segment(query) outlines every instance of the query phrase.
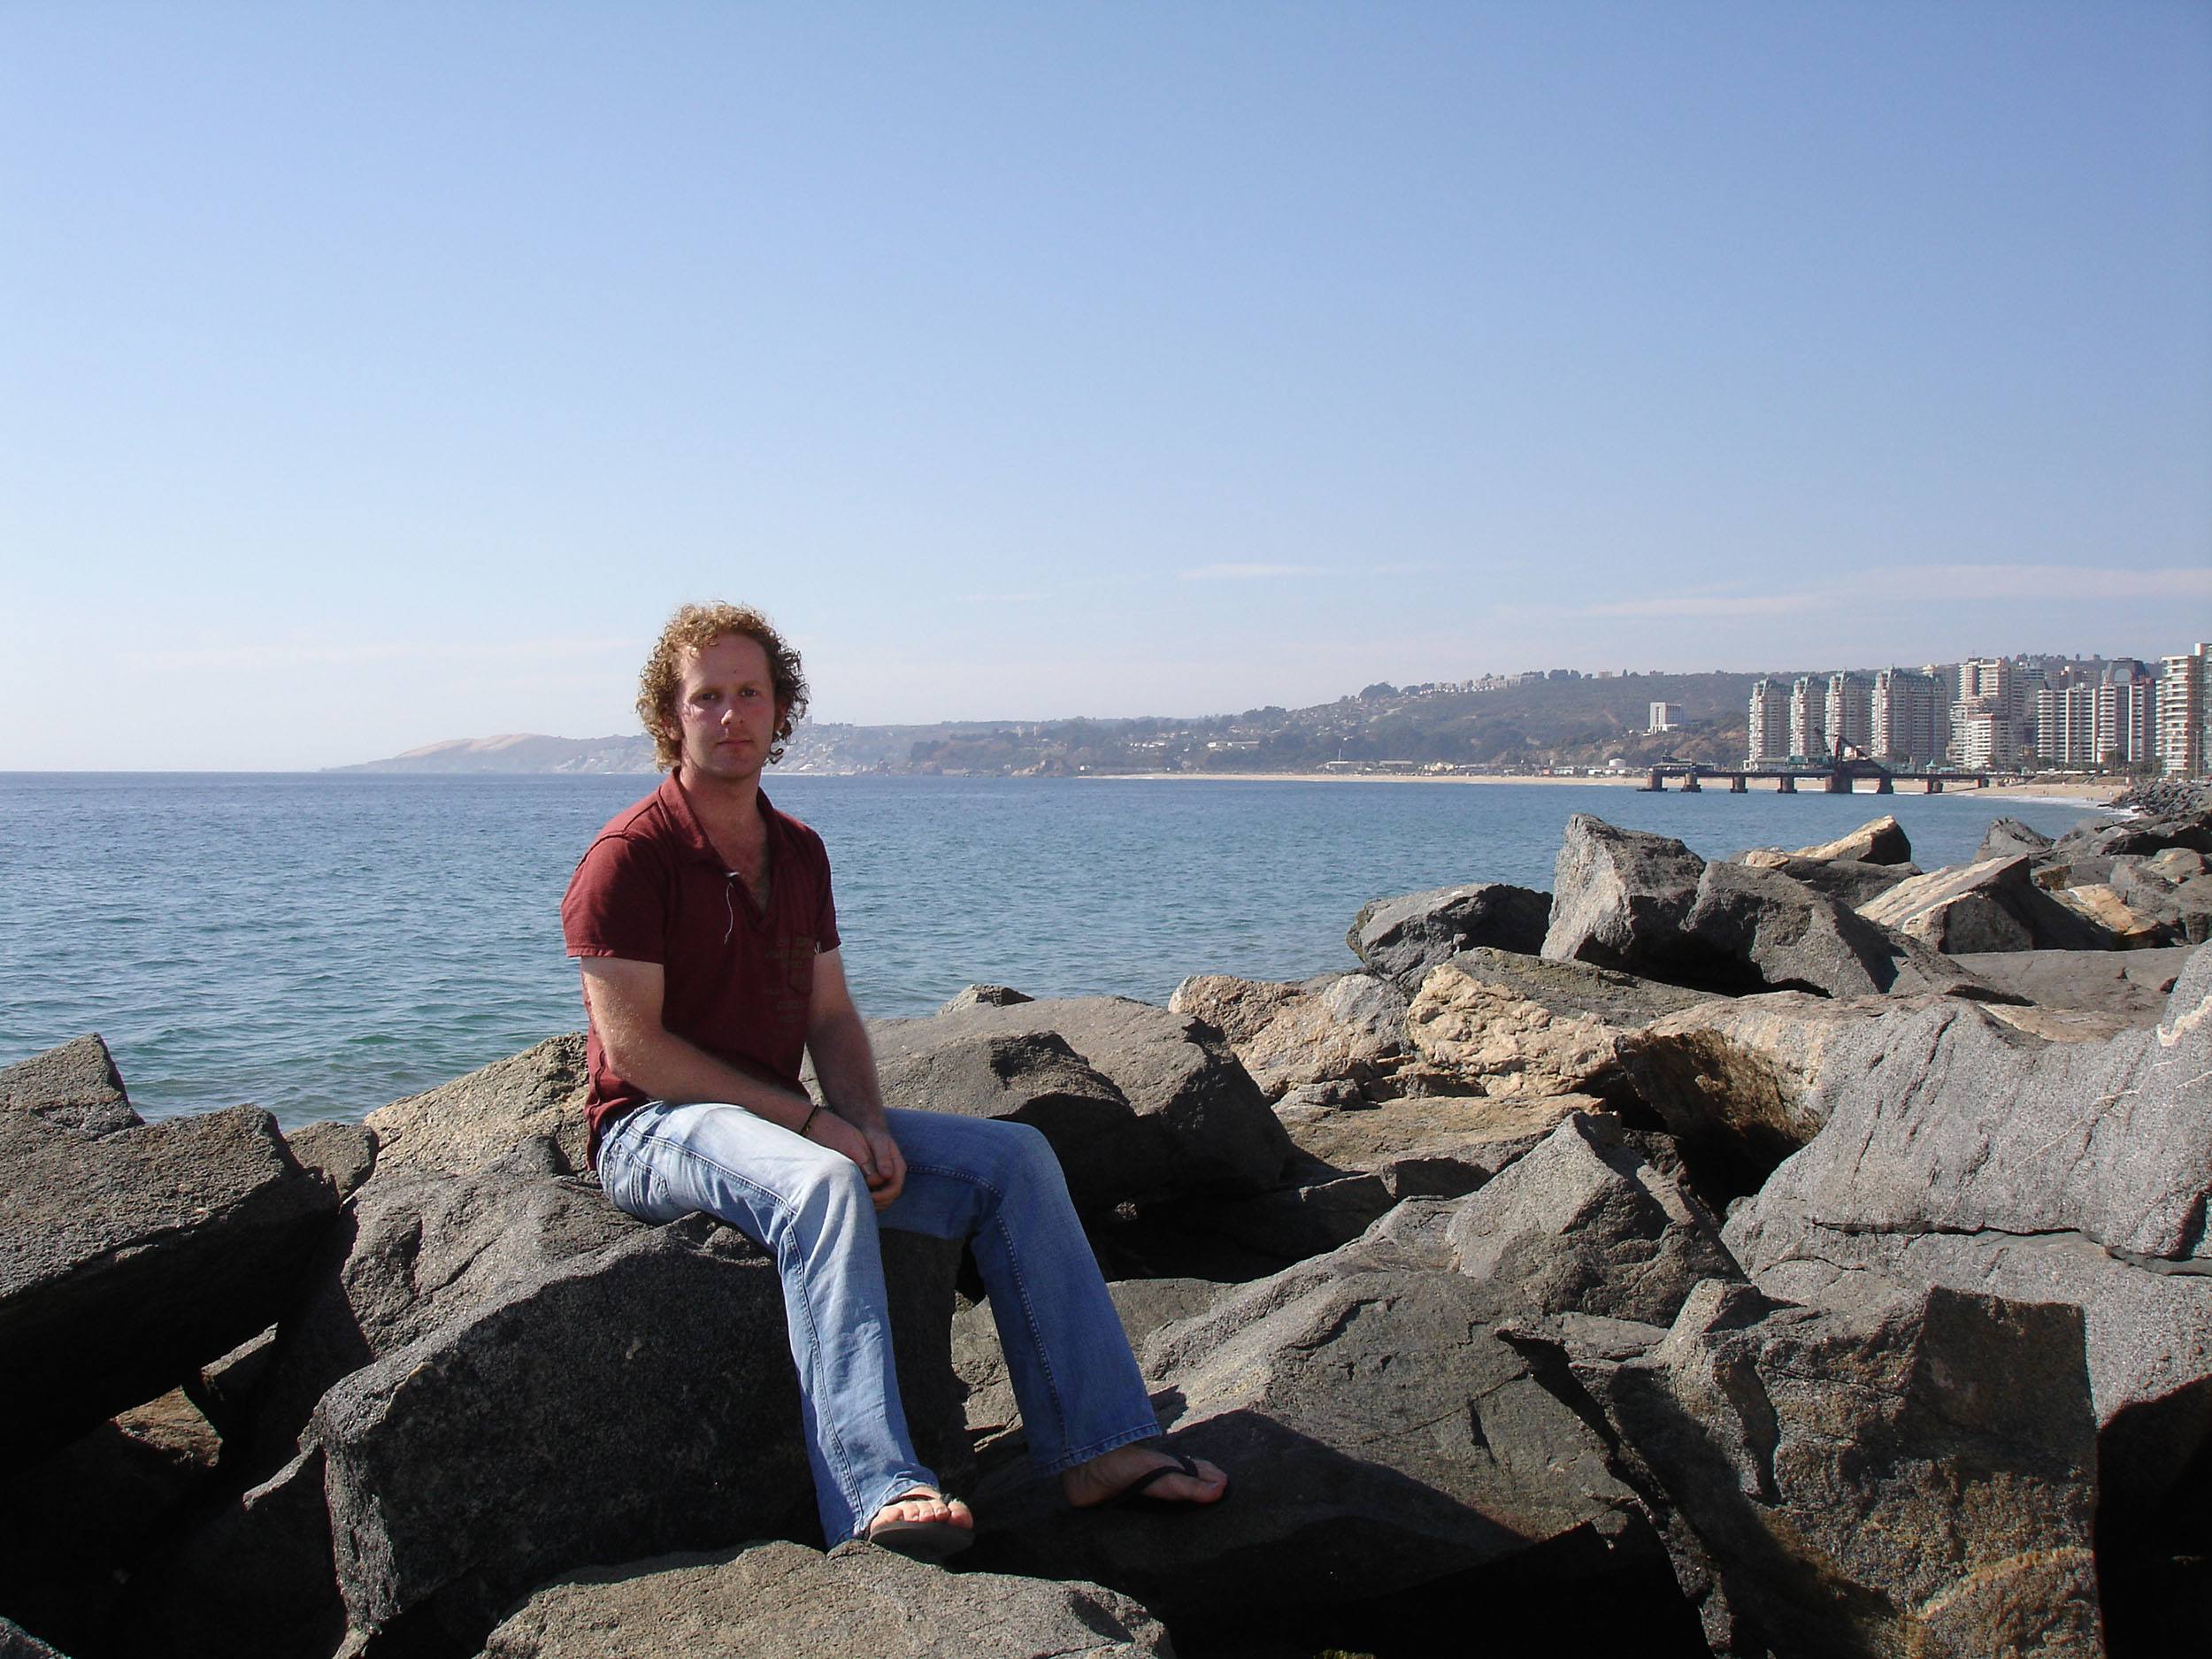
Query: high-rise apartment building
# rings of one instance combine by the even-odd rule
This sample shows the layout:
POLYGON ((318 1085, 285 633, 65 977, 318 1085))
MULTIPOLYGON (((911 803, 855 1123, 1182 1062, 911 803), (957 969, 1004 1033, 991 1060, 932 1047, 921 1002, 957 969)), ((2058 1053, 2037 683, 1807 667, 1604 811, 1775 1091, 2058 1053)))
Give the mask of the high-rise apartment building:
POLYGON ((2017 757, 2024 723, 2020 681, 2013 664, 2003 658, 1967 659, 1957 665, 1958 694, 1950 709, 1950 754, 1960 764, 1974 769, 2010 766, 2017 757))
POLYGON ((1871 749, 1870 683, 1860 675, 1839 672, 1828 677, 1824 710, 1824 733, 1832 753, 1864 757, 1871 749))
POLYGON ((1877 672, 1869 695, 1870 752, 1876 759, 1899 768, 1919 767, 1941 757, 1947 745, 1939 736, 1937 680, 1932 672, 1893 668, 1877 672))
POLYGON ((1749 701, 1747 742, 1747 764, 1754 766, 1786 759, 1790 754, 1790 709, 1788 694, 1779 681, 1762 677, 1752 687, 1749 701))
POLYGON ((2096 747, 2100 764, 2132 768, 2153 764, 2156 757, 2156 678, 2144 664, 2134 659, 2117 659, 2106 669, 2095 689, 2096 747))
POLYGON ((1824 680, 1809 676, 1796 680, 1789 695, 1789 741, 1791 757, 1809 760, 1826 759, 1831 754, 1825 733, 1826 688, 1824 680))
POLYGON ((2161 771, 2170 776, 2201 776, 2212 770, 2212 687, 2208 687, 2208 671, 2212 671, 2212 644, 2199 643, 2190 654, 2164 657, 2156 694, 2157 757, 2161 771))
POLYGON ((2101 762, 2097 737, 2097 694, 2103 687, 2078 682, 2054 687, 2047 684, 2032 694, 2035 734, 2034 751, 2046 766, 2075 770, 2094 769, 2101 762))

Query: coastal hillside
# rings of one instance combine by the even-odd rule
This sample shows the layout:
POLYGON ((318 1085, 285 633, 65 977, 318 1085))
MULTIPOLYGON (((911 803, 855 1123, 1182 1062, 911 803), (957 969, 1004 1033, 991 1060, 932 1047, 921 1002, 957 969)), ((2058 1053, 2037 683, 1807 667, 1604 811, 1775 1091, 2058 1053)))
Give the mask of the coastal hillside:
MULTIPOLYGON (((1555 672, 1406 686, 1376 683, 1333 702, 1293 710, 1271 706, 1211 716, 877 726, 808 722, 794 737, 782 769, 798 772, 1049 775, 1177 772, 1232 774, 1307 772, 1336 767, 1448 767, 1509 772, 1643 764, 1667 757, 1725 764, 1741 759, 1752 672, 1587 674, 1555 672), (1672 730, 1647 732, 1651 706, 1671 705, 1672 730)), ((649 772, 651 747, 643 735, 579 740, 534 734, 438 741, 398 756, 334 770, 388 772, 649 772)))

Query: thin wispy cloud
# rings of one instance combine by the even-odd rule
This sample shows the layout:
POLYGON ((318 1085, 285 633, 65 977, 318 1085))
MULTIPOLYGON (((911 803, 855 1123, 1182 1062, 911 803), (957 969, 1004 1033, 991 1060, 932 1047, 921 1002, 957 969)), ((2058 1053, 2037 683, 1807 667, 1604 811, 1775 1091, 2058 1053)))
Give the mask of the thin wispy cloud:
POLYGON ((136 669, 165 671, 354 667, 387 662, 525 661, 641 649, 648 641, 634 638, 609 639, 548 638, 530 640, 465 640, 444 641, 303 641, 223 644, 127 651, 124 661, 136 669))
POLYGON ((1576 608, 1572 614, 1594 617, 1654 618, 1730 618, 1785 615, 1804 612, 1827 602, 1831 595, 1809 592, 1793 594, 1739 595, 1684 595, 1646 597, 1576 608))
POLYGON ((1249 563, 1220 563, 1180 570, 1176 572, 1179 580, 1257 580, 1302 578, 1325 574, 1325 567, 1309 565, 1253 562, 1249 563))
POLYGON ((2156 598, 2212 598, 2212 567, 2139 568, 2031 565, 1958 564, 1891 567, 1876 574, 1885 580, 1909 585, 1916 595, 1932 598, 2018 599, 2047 602, 2053 594, 2063 594, 2075 600, 2156 598))

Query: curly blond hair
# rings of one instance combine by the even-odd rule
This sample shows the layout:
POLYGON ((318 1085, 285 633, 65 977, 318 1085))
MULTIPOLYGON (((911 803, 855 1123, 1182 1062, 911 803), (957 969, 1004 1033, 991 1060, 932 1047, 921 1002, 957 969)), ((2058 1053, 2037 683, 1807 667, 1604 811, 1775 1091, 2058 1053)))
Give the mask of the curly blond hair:
POLYGON ((670 617, 641 672, 636 709, 646 731, 654 740, 657 766, 672 770, 681 757, 680 726, 673 710, 686 657, 726 635, 742 635, 759 643, 767 657, 777 710, 777 722, 768 757, 771 763, 780 760, 796 723, 803 717, 810 695, 800 657, 762 613, 749 607, 719 603, 685 604, 670 617))

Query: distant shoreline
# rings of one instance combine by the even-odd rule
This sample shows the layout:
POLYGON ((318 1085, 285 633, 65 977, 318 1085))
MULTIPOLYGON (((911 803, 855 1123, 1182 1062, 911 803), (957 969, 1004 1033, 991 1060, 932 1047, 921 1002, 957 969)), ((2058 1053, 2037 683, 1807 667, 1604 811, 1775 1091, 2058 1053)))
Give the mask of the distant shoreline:
MULTIPOLYGON (((1576 786, 1641 788, 1647 776, 1640 771, 1607 776, 1528 775, 1485 773, 1361 772, 1129 772, 1072 774, 1080 781, 1209 781, 1576 786)), ((2108 806, 2131 786, 2125 781, 2021 781, 1977 790, 1968 786, 1948 789, 1946 793, 1986 799, 2024 802, 2078 802, 2085 805, 2108 806)), ((1811 787, 1801 782, 1801 794, 1824 794, 1815 780, 1811 787)), ((1726 794, 1728 789, 1708 780, 1704 792, 1726 794)), ((1876 795, 1871 785, 1854 790, 1855 795, 1876 795)), ((1898 793, 1918 794, 1909 784, 1898 793)), ((1759 793, 1775 793, 1770 782, 1759 793)), ((1667 792, 1679 793, 1678 784, 1667 792)))

